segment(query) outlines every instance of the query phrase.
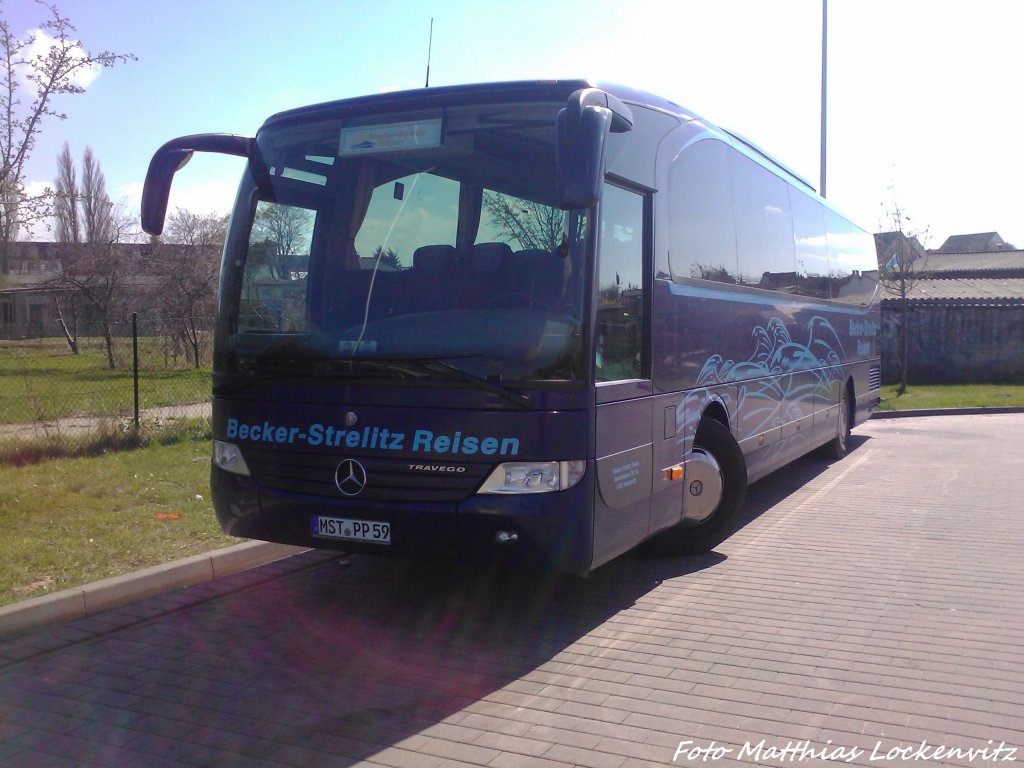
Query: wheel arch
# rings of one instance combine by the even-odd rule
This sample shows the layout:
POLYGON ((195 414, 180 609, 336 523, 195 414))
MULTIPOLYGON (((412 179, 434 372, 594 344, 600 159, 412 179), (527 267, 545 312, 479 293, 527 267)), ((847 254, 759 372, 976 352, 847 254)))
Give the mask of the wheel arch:
POLYGON ((704 410, 697 424, 706 419, 712 419, 722 424, 726 428, 731 430, 729 418, 727 410, 724 404, 719 400, 712 400, 704 410))

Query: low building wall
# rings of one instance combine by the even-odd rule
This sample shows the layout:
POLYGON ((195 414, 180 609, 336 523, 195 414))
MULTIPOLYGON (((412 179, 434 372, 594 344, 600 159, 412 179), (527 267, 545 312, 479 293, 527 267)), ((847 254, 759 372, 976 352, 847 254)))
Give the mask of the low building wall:
MULTIPOLYGON (((908 382, 921 384, 970 383, 1024 383, 1024 304, 963 304, 939 302, 911 302, 905 310, 908 327, 908 382)), ((882 305, 882 326, 881 347, 883 383, 898 383, 900 379, 899 342, 900 311, 896 301, 884 301, 882 305)))

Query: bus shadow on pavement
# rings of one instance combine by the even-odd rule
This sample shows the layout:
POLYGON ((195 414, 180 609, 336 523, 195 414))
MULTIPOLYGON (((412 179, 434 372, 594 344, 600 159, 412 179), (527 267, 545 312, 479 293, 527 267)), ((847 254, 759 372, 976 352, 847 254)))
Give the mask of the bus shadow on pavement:
MULTIPOLYGON (((134 694, 157 700, 144 702, 150 735, 193 740, 210 764, 227 764, 243 733, 249 735, 245 749, 274 765, 306 752, 314 765, 317 752, 331 755, 331 766, 352 764, 390 748, 438 754, 460 739, 460 722, 493 723, 521 707, 524 691, 539 710, 554 710, 582 679, 621 680, 650 672, 630 647, 638 640, 600 631, 601 626, 628 608, 667 628, 686 619, 643 599, 666 579, 679 579, 723 561, 722 555, 711 553, 691 558, 655 559, 626 555, 583 579, 521 569, 484 567, 471 570, 368 557, 335 558, 128 629, 90 647, 100 667, 93 666, 89 677, 112 674, 112 688, 123 687, 125 675, 146 681, 134 694)), ((139 733, 133 733, 132 750, 140 750, 139 733)))
MULTIPOLYGON (((406 749, 442 755, 452 740, 469 741, 472 727, 494 731, 496 721, 516 715, 527 702, 546 722, 583 679, 626 681, 633 675, 650 675, 650 667, 638 661, 637 645, 658 628, 671 633, 692 620, 685 601, 650 600, 653 590, 668 581, 687 587, 687 577, 726 561, 720 552, 680 558, 651 557, 638 550, 615 559, 584 579, 561 576, 543 570, 495 565, 460 568, 368 557, 342 557, 234 595, 176 618, 176 636, 182 647, 207 648, 199 675, 207 679, 205 703, 250 723, 259 720, 260 756, 272 761, 299 747, 331 753, 334 765, 358 762, 386 749, 406 749), (628 609, 628 625, 613 624, 615 631, 601 630, 628 609)), ((747 526, 833 465, 815 455, 794 463, 751 486, 738 525, 747 526)), ((850 454, 855 454, 868 438, 854 435, 850 454)), ((175 673, 197 674, 188 666, 175 673)))
MULTIPOLYGON (((654 674, 647 658, 658 656, 658 636, 675 637, 701 615, 687 598, 688 577, 727 560, 719 551, 686 558, 660 558, 634 552, 615 559, 584 579, 556 575, 539 569, 486 566, 458 568, 419 562, 308 553, 309 565, 279 576, 254 580, 247 586, 75 646, 73 652, 48 659, 43 677, 28 669, 14 704, 56 719, 70 716, 48 709, 72 687, 89 701, 88 719, 108 719, 117 725, 101 730, 79 729, 75 744, 82 761, 123 751, 163 758, 181 753, 204 764, 239 764, 240 753, 265 764, 313 764, 350 765, 385 751, 418 752, 438 757, 475 754, 484 763, 495 756, 473 741, 481 732, 501 732, 502 722, 530 720, 571 730, 578 713, 562 712, 567 700, 585 706, 589 679, 607 686, 654 674)), ((749 488, 739 525, 748 525, 832 465, 809 456, 749 488)), ((38 726, 52 733, 68 726, 56 721, 38 726)), ((851 446, 853 454, 868 439, 857 436, 851 446)), ((675 644, 673 656, 686 651, 675 644)))
MULTIPOLYGON (((673 632, 692 621, 685 602, 648 599, 654 589, 670 581, 685 590, 688 576, 724 563, 726 556, 716 551, 692 557, 655 557, 636 549, 601 567, 584 580, 535 569, 496 565, 459 567, 356 556, 329 560, 175 618, 175 634, 185 647, 206 648, 207 668, 198 673, 223 683, 210 692, 236 717, 260 719, 261 757, 271 760, 297 748, 328 751, 336 764, 353 764, 386 749, 423 750, 439 756, 469 726, 493 731, 498 720, 521 715, 524 699, 546 722, 583 679, 624 681, 651 671, 636 659, 647 632, 673 632), (620 625, 615 619, 627 610, 630 617, 620 625)), ((737 527, 749 525, 835 464, 812 454, 750 487, 737 527)), ((854 455, 869 438, 853 436, 850 453, 854 455)))

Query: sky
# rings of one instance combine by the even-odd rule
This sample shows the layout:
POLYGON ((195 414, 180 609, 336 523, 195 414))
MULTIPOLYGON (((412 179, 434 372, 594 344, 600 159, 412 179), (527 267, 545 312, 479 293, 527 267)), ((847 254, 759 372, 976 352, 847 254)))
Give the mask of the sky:
MULTIPOLYGON (((83 94, 59 96, 53 105, 69 117, 44 123, 25 180, 35 189, 54 182, 57 156, 66 141, 78 161, 88 145, 100 162, 111 198, 137 216, 143 180, 151 154, 166 140, 194 132, 254 133, 270 114, 297 106, 424 85, 430 49, 430 86, 487 81, 584 77, 624 84, 660 95, 750 139, 815 185, 820 179, 822 0, 373 0, 55 0, 86 50, 134 54, 139 58, 93 74, 83 94)), ((920 232, 935 249, 950 235, 994 231, 1024 249, 1024 158, 1019 139, 1024 113, 1020 37, 1024 24, 1024 3, 1008 0, 828 0, 827 198, 869 231, 892 230, 892 210, 902 211, 905 231, 920 232)), ((199 154, 176 177, 169 207, 226 214, 232 203, 243 160, 199 154)), ((29 0, 0 0, 0 8, 15 36, 24 38, 47 17, 46 7, 29 0)))

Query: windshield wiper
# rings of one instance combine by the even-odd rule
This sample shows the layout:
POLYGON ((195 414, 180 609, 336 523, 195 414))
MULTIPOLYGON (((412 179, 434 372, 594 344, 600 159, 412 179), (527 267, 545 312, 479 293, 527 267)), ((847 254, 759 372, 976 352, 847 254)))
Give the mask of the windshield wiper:
POLYGON ((461 379, 500 396, 512 403, 524 408, 530 407, 532 400, 528 394, 511 388, 488 379, 466 371, 439 360, 426 361, 430 365, 435 365, 447 371, 461 379))
MULTIPOLYGON (((460 368, 445 361, 480 356, 475 354, 435 355, 410 355, 400 354, 372 356, 333 357, 303 342, 293 342, 266 349, 252 360, 252 373, 292 379, 322 377, 368 376, 367 367, 392 376, 398 375, 409 378, 432 374, 443 374, 449 378, 454 377, 497 395, 523 408, 528 408, 532 402, 530 395, 460 368)), ((233 386, 220 386, 214 394, 223 395, 235 390, 233 386)), ((255 382, 251 381, 236 386, 242 387, 255 382)))
POLYGON ((396 366, 377 366, 371 371, 365 369, 357 370, 351 363, 359 360, 308 357, 310 358, 287 358, 277 362, 269 362, 265 360, 257 360, 247 366, 243 366, 238 373, 246 377, 242 380, 234 380, 229 383, 214 384, 212 390, 213 396, 226 396, 263 382, 292 382, 299 383, 313 379, 357 378, 363 379, 401 376, 409 378, 415 375, 423 376, 396 366))
POLYGON ((350 358, 339 358, 322 347, 310 342, 306 337, 301 339, 290 339, 267 346, 254 355, 247 356, 244 367, 257 374, 272 375, 287 378, 329 377, 350 375, 354 373, 350 358))
POLYGON ((496 394, 514 404, 524 408, 530 407, 532 400, 528 394, 459 368, 444 361, 459 358, 475 357, 479 355, 447 355, 443 356, 417 355, 386 355, 345 358, 344 362, 354 362, 375 365, 388 369, 400 368, 404 365, 411 365, 423 372, 432 373, 444 372, 489 392, 496 394))

